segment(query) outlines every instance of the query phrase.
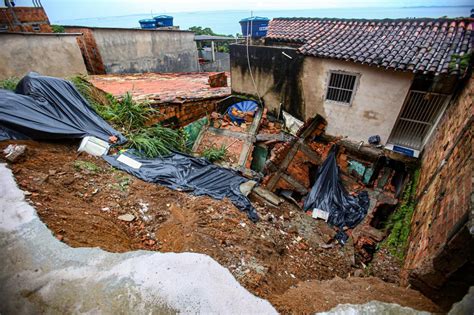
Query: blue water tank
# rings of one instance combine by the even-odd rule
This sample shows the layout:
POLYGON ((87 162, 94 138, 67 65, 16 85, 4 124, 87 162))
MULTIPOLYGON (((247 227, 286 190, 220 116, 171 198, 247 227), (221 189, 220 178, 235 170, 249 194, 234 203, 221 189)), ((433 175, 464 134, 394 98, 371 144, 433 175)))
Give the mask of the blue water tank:
POLYGON ((267 33, 269 23, 269 19, 265 17, 260 17, 254 16, 256 17, 251 17, 243 19, 239 22, 241 26, 243 36, 250 36, 254 38, 265 37, 267 33))
POLYGON ((172 27, 173 25, 173 17, 171 16, 165 15, 161 15, 159 16, 155 16, 154 19, 156 22, 156 26, 159 27, 172 27))
POLYGON ((141 19, 143 20, 139 20, 140 25, 142 29, 155 29, 156 27, 156 21, 153 19, 141 19))

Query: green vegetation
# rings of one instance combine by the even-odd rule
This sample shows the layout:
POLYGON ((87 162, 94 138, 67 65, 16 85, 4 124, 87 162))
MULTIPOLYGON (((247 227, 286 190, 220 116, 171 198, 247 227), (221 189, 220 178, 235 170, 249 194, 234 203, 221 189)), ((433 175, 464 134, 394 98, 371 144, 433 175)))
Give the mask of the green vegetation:
POLYGON ((449 69, 452 71, 457 69, 457 64, 459 61, 459 71, 462 73, 467 69, 472 62, 472 53, 468 53, 463 55, 453 54, 450 61, 449 65, 449 69))
MULTIPOLYGON (((200 26, 193 26, 188 29, 188 30, 193 32, 197 35, 207 35, 214 36, 233 37, 233 35, 228 35, 218 34, 214 32, 211 28, 207 27, 204 28, 200 26)), ((229 42, 219 42, 216 47, 217 51, 220 52, 229 53, 230 49, 229 48, 229 42)), ((202 46, 209 46, 211 45, 211 41, 202 41, 198 42, 198 49, 202 49, 202 46)))
POLYGON ((401 259, 405 257, 410 229, 411 220, 416 204, 415 198, 417 185, 419 180, 419 169, 413 175, 412 180, 407 185, 403 193, 401 202, 397 208, 390 217, 387 224, 387 229, 391 232, 381 246, 388 249, 391 253, 393 255, 401 259))
POLYGON ((100 116, 119 130, 129 139, 128 143, 124 145, 124 148, 137 150, 141 155, 151 158, 169 154, 173 151, 187 152, 186 143, 188 139, 188 134, 181 129, 173 129, 164 127, 159 124, 148 126, 145 124, 153 117, 160 113, 147 102, 136 102, 129 92, 119 99, 109 94, 104 96, 103 92, 97 89, 88 81, 86 77, 77 76, 70 79, 78 90, 100 116))
POLYGON ((127 190, 132 181, 132 180, 129 176, 125 174, 120 173, 115 176, 117 183, 112 184, 111 187, 116 190, 119 190, 123 192, 127 190))
POLYGON ((147 102, 143 102, 139 103, 133 100, 132 96, 128 91, 119 101, 112 96, 108 96, 110 104, 109 106, 104 106, 106 109, 102 111, 105 117, 104 118, 111 121, 122 128, 125 133, 133 132, 134 130, 144 128, 147 121, 154 115, 158 114, 157 110, 153 109, 147 102))
POLYGON ((5 89, 13 91, 15 91, 17 85, 20 80, 19 78, 15 77, 11 77, 4 80, 0 80, 0 87, 1 89, 5 89))
POLYGON ((82 170, 86 170, 90 172, 97 173, 101 171, 101 168, 95 164, 91 162, 87 161, 77 160, 74 163, 74 168, 79 171, 82 170))
POLYGON ((147 157, 153 157, 166 155, 171 153, 171 151, 175 151, 186 152, 187 150, 186 144, 187 134, 181 129, 176 130, 164 127, 157 123, 156 125, 151 127, 142 129, 128 135, 129 141, 127 145, 128 148, 133 148, 137 150, 147 157))
POLYGON ((214 162, 224 159, 227 154, 227 148, 223 145, 222 144, 219 148, 213 145, 212 147, 208 148, 202 152, 202 156, 208 160, 213 163, 214 162))
POLYGON ((51 25, 51 27, 54 33, 65 33, 65 29, 64 26, 60 25, 51 25))

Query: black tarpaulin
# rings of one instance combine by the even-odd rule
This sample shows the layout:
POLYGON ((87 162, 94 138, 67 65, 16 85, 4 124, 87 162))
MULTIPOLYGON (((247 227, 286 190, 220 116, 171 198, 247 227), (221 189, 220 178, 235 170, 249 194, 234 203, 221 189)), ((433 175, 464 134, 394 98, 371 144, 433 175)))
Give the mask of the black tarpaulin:
POLYGON ((367 213, 369 202, 368 194, 365 190, 355 197, 348 194, 339 178, 339 169, 336 162, 336 147, 334 146, 326 159, 319 169, 317 174, 316 181, 306 199, 304 203, 304 210, 320 209, 329 213, 328 223, 341 229, 346 226, 352 228, 361 222, 367 213))
POLYGON ((44 76, 31 72, 20 81, 14 93, 9 91, 0 89, 0 138, 18 139, 19 135, 35 139, 81 138, 88 136, 94 136, 107 142, 110 136, 118 137, 118 143, 122 143, 127 140, 99 116, 95 112, 70 82, 62 79, 44 76), (15 134, 8 132, 13 130, 15 134))
POLYGON ((125 155, 142 164, 139 169, 133 168, 117 160, 120 155, 110 156, 104 156, 104 159, 114 167, 125 171, 145 181, 156 183, 177 190, 187 191, 195 195, 207 195, 213 198, 218 199, 228 198, 237 207, 241 210, 247 212, 249 218, 253 221, 258 221, 258 216, 256 211, 246 196, 243 195, 240 190, 240 185, 248 180, 230 169, 226 169, 213 164, 202 158, 197 158, 179 153, 174 153, 168 156, 154 159, 148 159, 139 157, 127 151, 125 155))
MULTIPOLYGON (((30 73, 21 80, 16 89, 16 93, 0 89, 0 140, 13 139, 30 139, 40 140, 70 138, 82 138, 86 136, 94 136, 107 142, 110 136, 116 136, 119 144, 128 141, 100 117, 95 112, 70 82, 61 79, 30 73)), ((205 160, 178 153, 165 157, 153 159, 140 158, 130 153, 125 154, 143 164, 139 169, 134 169, 116 160, 117 156, 102 156, 106 161, 116 168, 123 170, 143 180, 163 185, 173 189, 187 191, 197 195, 207 195, 216 199, 229 198, 234 205, 241 210, 247 212, 250 219, 254 221, 258 220, 258 215, 248 199, 240 191, 240 185, 248 180, 233 171, 217 166, 205 160)))

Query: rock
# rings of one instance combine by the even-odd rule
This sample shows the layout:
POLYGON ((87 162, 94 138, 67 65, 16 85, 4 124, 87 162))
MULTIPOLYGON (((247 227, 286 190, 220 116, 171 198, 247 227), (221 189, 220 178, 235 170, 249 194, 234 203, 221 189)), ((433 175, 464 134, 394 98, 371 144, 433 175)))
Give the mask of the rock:
POLYGON ((118 219, 123 221, 130 222, 134 220, 135 218, 135 216, 131 214, 126 214, 124 215, 118 216, 118 219))
POLYGON ((354 276, 357 277, 362 277, 363 275, 363 270, 361 269, 356 269, 354 272, 354 276))
POLYGON ((257 187, 256 187, 251 191, 254 193, 258 196, 264 199, 270 203, 277 206, 281 204, 284 200, 273 193, 259 186, 257 187))
POLYGON ((257 183, 256 181, 250 180, 246 182, 241 184, 240 187, 239 186, 241 192, 244 196, 248 196, 253 189, 257 183))
POLYGON ((13 163, 17 161, 23 156, 25 155, 26 147, 26 145, 16 145, 10 144, 2 151, 5 155, 5 159, 13 163))

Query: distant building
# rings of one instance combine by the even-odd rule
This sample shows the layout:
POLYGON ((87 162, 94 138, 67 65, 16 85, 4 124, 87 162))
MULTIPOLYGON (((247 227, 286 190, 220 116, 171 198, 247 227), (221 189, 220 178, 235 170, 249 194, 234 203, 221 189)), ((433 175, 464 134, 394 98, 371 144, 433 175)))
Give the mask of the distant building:
POLYGON ((47 33, 51 33, 52 29, 47 15, 44 9, 40 4, 33 2, 34 6, 30 7, 20 7, 14 6, 4 7, 0 7, 0 32, 28 32, 47 33))

